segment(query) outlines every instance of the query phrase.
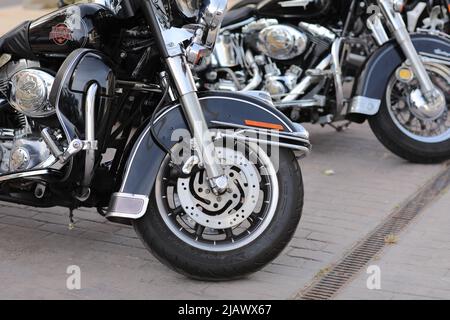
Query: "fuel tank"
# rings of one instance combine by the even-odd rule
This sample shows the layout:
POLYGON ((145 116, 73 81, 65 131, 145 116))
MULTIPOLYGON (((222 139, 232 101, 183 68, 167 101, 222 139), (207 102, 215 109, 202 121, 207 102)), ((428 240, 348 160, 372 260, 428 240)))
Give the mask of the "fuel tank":
POLYGON ((80 48, 85 48, 100 49, 102 42, 102 38, 107 35, 108 27, 110 32, 113 25, 115 17, 113 12, 104 6, 93 3, 88 3, 68 6, 51 13, 32 22, 28 33, 30 46, 33 52, 36 56, 58 57, 64 57, 68 55, 73 51, 80 48))
POLYGON ((315 21, 319 21, 328 17, 338 8, 347 2, 347 0, 267 0, 259 3, 257 7, 258 15, 266 17, 281 19, 286 19, 299 20, 311 22, 315 21))

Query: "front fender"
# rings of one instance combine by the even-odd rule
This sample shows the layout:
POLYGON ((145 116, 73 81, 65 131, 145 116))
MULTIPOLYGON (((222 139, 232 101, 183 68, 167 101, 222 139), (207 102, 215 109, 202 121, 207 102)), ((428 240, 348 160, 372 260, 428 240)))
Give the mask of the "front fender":
MULTIPOLYGON (((405 57, 399 45, 394 39, 385 44, 373 53, 366 63, 357 81, 357 87, 350 108, 350 116, 359 114, 366 116, 372 116, 378 113, 383 98, 389 81, 392 75, 405 60, 405 57)), ((450 55, 450 45, 449 41, 437 36, 422 34, 416 34, 411 36, 414 45, 419 54, 427 54, 448 59, 450 55)))
MULTIPOLYGON (((175 104, 165 108, 157 117, 153 124, 149 124, 142 132, 132 150, 126 165, 119 190, 112 195, 107 215, 108 219, 116 221, 124 219, 138 219, 146 213, 149 199, 160 167, 167 153, 161 149, 160 144, 165 148, 170 149, 179 141, 173 135, 174 131, 180 129, 189 130, 180 104, 175 104), (152 125, 158 140, 157 144, 154 139, 151 132, 152 125)), ((232 128, 243 130, 259 131, 273 135, 277 135, 278 146, 304 151, 310 148, 308 132, 301 126, 293 123, 285 116, 271 105, 258 98, 243 94, 233 93, 219 93, 210 92, 198 94, 208 124, 211 129, 232 128), (266 130, 263 126, 276 128, 280 131, 266 130)))

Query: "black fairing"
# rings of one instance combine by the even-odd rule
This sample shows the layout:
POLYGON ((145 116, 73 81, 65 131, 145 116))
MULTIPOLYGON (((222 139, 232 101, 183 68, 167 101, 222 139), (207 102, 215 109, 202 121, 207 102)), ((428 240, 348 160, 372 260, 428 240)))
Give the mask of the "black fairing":
POLYGON ((111 28, 115 25, 114 21, 115 17, 113 13, 108 9, 98 4, 90 3, 92 4, 81 4, 65 7, 36 20, 29 26, 28 36, 30 49, 35 55, 52 57, 59 56, 66 56, 74 50, 81 48, 91 48, 100 49, 102 42, 104 36, 111 32, 111 28))
POLYGON ((98 147, 102 150, 108 133, 107 126, 114 93, 115 83, 115 78, 111 64, 106 56, 99 52, 94 50, 84 49, 78 49, 69 55, 58 72, 50 96, 50 103, 56 107, 59 120, 69 141, 78 138, 83 139, 85 130, 85 94, 89 86, 93 83, 97 83, 99 90, 97 95, 96 112, 96 133, 100 146, 98 147))

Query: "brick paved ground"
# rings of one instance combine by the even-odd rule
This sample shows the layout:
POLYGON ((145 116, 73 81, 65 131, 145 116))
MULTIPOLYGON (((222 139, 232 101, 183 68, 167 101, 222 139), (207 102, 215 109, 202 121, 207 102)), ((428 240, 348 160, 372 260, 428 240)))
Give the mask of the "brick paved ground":
POLYGON ((347 287, 338 295, 336 299, 450 299, 450 236, 449 232, 450 218, 449 212, 450 204, 450 192, 447 192, 443 197, 423 212, 420 216, 399 238, 398 243, 386 248, 379 258, 370 263, 379 266, 381 270, 381 290, 368 290, 366 284, 368 275, 363 272, 347 287))
MULTIPOLYGON (((338 259, 360 239, 390 213, 392 209, 413 193, 440 170, 441 166, 426 166, 409 164, 386 151, 376 140, 366 125, 362 126, 354 125, 346 132, 338 134, 329 128, 325 129, 310 126, 314 148, 313 154, 302 162, 306 189, 306 201, 303 219, 294 239, 282 255, 262 271, 244 280, 214 284, 192 281, 170 271, 147 252, 136 238, 134 232, 129 228, 108 223, 92 211, 80 210, 76 212, 77 220, 75 231, 68 231, 67 211, 60 208, 40 209, 4 204, 0 207, 0 298, 59 298, 63 299, 112 298, 157 298, 180 299, 228 298, 239 299, 289 298, 310 282, 319 271, 338 259), (70 265, 79 265, 82 270, 82 290, 73 292, 66 289, 66 268, 70 265), (322 172, 332 168, 336 174, 329 177, 322 172)), ((18 9, 15 14, 0 12, 0 31, 13 26, 30 15, 18 9)))

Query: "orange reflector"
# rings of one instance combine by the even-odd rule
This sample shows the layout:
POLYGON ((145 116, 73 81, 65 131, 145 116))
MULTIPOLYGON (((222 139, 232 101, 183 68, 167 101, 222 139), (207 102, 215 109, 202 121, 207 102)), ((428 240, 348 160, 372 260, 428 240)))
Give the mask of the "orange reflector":
POLYGON ((250 120, 245 120, 245 124, 248 126, 257 127, 274 130, 283 131, 284 129, 284 127, 282 125, 270 123, 256 121, 250 120))
POLYGON ((450 4, 448 4, 448 10, 450 14, 450 4))
POLYGON ((412 79, 413 78, 413 74, 412 73, 409 69, 405 68, 401 68, 403 69, 400 69, 398 74, 401 80, 408 81, 412 79))

